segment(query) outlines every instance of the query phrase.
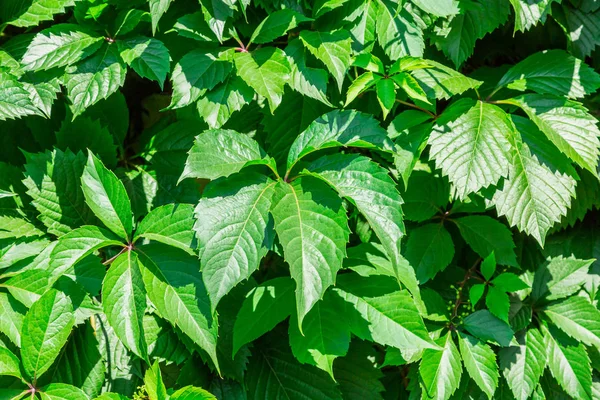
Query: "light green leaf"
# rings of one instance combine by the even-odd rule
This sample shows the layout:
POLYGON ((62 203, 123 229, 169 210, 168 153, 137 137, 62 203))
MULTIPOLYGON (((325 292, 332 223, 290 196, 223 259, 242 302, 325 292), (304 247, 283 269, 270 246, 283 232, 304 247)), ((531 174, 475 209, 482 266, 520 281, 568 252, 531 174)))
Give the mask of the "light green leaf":
POLYGON ((510 306, 510 300, 506 292, 495 286, 489 286, 488 291, 486 297, 486 305, 489 311, 494 315, 500 319, 508 323, 508 317, 510 306))
POLYGON ((89 400, 88 396, 79 388, 68 384, 60 383, 52 383, 40 389, 41 400, 89 400))
POLYGON ((374 72, 367 71, 361 75, 356 78, 350 85, 347 92, 345 106, 347 106, 362 93, 369 89, 378 82, 382 77, 373 73, 374 72))
POLYGON ((49 257, 50 262, 49 266, 49 270, 56 279, 80 261, 98 249, 109 246, 125 246, 120 238, 109 231, 99 227, 93 226, 83 226, 72 231, 60 237, 57 244, 52 250, 49 257))
POLYGON ((54 71, 39 71, 35 73, 29 71, 21 80, 24 88, 29 92, 31 101, 33 105, 43 112, 44 117, 50 118, 53 103, 57 97, 57 93, 61 91, 60 86, 61 81, 60 76, 60 72, 54 71))
POLYGON ((342 265, 342 261, 346 254, 346 246, 349 236, 346 212, 338 195, 325 184, 313 177, 302 177, 290 183, 280 181, 276 187, 271 211, 280 243, 283 247, 284 257, 290 266, 291 277, 296 281, 296 296, 298 323, 301 329, 303 318, 323 295, 326 289, 335 283, 336 274, 342 265))
POLYGON ((58 24, 37 33, 27 48, 21 60, 24 70, 31 70, 35 71, 45 69, 67 66, 83 60, 96 52, 102 45, 103 38, 100 36, 93 36, 82 30, 78 25, 70 24, 58 24))
POLYGON ((165 14, 173 0, 148 0, 150 10, 152 25, 152 29, 153 35, 155 34, 158 26, 159 21, 164 14, 165 14))
POLYGON ((472 54, 477 40, 481 39, 486 35, 505 23, 510 12, 509 6, 507 0, 478 0, 469 2, 467 6, 460 4, 461 8, 461 12, 452 18, 449 23, 445 35, 437 38, 436 41, 446 56, 452 60, 458 69, 472 54))
POLYGON ((41 269, 30 269, 15 275, 0 285, 8 290, 12 296, 27 307, 29 307, 39 299, 41 295, 47 291, 51 285, 49 272, 41 269))
POLYGON ((88 154, 88 160, 81 179, 82 187, 86 203, 98 218, 111 230, 125 240, 130 240, 132 230, 133 218, 130 201, 124 186, 118 179, 114 173, 106 168, 98 158, 90 152, 88 154))
POLYGON ((411 73, 419 83, 429 98, 448 99, 453 96, 464 92, 470 89, 477 89, 483 82, 470 78, 442 64, 429 60, 424 60, 429 66, 429 68, 421 68, 411 71, 411 73))
POLYGON ((434 278, 438 272, 443 271, 450 263, 454 256, 454 245, 451 236, 441 223, 430 223, 414 229, 410 232, 408 240, 406 244, 405 257, 415 269, 418 279, 422 284, 434 278))
POLYGON ((114 34, 113 37, 117 37, 125 35, 131 32, 137 28, 141 22, 151 22, 151 16, 149 12, 136 9, 124 9, 119 12, 113 26, 114 26, 113 30, 114 34))
POLYGON ((497 264, 518 267, 515 252, 515 244, 510 231, 506 226, 495 219, 488 216, 480 215, 471 215, 458 218, 452 220, 459 229, 462 237, 467 243, 479 256, 485 258, 493 251, 497 264))
POLYGON ((162 90, 166 76, 170 69, 170 60, 169 51, 162 42, 156 39, 139 36, 134 37, 117 41, 118 46, 122 60, 126 63, 140 76, 158 82, 162 90))
POLYGON ((312 19, 308 18, 292 9, 282 9, 269 14, 267 16, 255 29, 250 39, 249 44, 252 43, 261 44, 270 42, 283 35, 290 30, 295 28, 302 22, 312 21, 312 19))
POLYGON ((143 318, 146 307, 146 296, 137 254, 130 250, 115 259, 108 270, 102 285, 102 306, 108 321, 123 344, 135 354, 145 360, 149 359, 143 330, 143 318))
POLYGON ((174 392, 169 398, 171 400, 216 400, 215 396, 203 389, 196 387, 190 386, 186 386, 174 392))
POLYGON ((411 99, 431 104, 425 92, 413 76, 406 72, 399 72, 401 73, 394 74, 391 78, 411 99))
POLYGON ((8 337, 11 342, 20 348, 21 344, 21 332, 23 321, 27 308, 22 304, 7 293, 0 293, 0 314, 4 316, 0 321, 0 332, 8 337))
POLYGON ((515 32, 518 31, 524 32, 528 30, 539 23, 545 23, 547 16, 550 15, 553 2, 559 2, 562 0, 510 0, 511 3, 514 9, 515 17, 515 32))
POLYGON ((542 326, 544 340, 544 344, 548 352, 548 366, 551 373, 565 391, 573 398, 591 400, 592 377, 589 357, 583 344, 575 342, 562 343, 548 328, 542 326))
POLYGON ((491 400, 498 385, 498 366, 496 362, 496 355, 490 346, 467 334, 459 332, 458 339, 460 353, 466 369, 469 375, 477 384, 486 395, 491 400))
POLYGON ((266 254, 269 245, 266 240, 268 226, 271 201, 274 192, 275 182, 264 176, 252 173, 242 173, 228 179, 215 181, 205 188, 203 196, 195 210, 196 223, 194 227, 198 241, 203 278, 211 301, 212 310, 215 310, 221 298, 240 282, 249 278, 258 267, 262 257, 266 254))
POLYGON ((39 25, 42 21, 49 21, 54 19, 55 14, 61 14, 66 12, 66 8, 74 6, 77 0, 34 0, 32 1, 15 3, 15 4, 11 18, 6 24, 21 27, 31 27, 39 25))
POLYGON ((543 310, 543 314, 549 318, 556 326, 573 338, 584 343, 589 346, 593 345, 597 348, 600 348, 600 311, 587 300, 584 297, 575 296, 550 304, 543 310))
POLYGON ((169 398, 166 387, 162 379, 162 375, 158 361, 155 361, 151 367, 147 369, 144 378, 144 384, 149 400, 168 400, 169 398))
POLYGON ((89 107, 101 100, 107 98, 118 90, 125 83, 126 70, 126 66, 118 53, 116 46, 107 44, 92 57, 67 69, 64 81, 67 91, 68 98, 71 102, 71 109, 74 118, 82 113, 89 107))
POLYGON ((454 185, 459 198, 464 199, 470 194, 497 183, 500 178, 508 176, 509 168, 509 154, 510 146, 507 138, 514 130, 511 120, 503 110, 494 105, 478 101, 465 112, 464 111, 472 102, 465 99, 453 104, 437 121, 429 138, 430 152, 430 157, 454 185))
MULTIPOLYGON (((221 43, 224 39, 225 27, 229 18, 233 16, 234 10, 236 9, 235 2, 228 0, 200 0, 205 19, 207 21, 210 28, 217 37, 217 38, 221 43)), ((242 10, 244 7, 245 0, 241 2, 242 10)))
POLYGON ((35 303, 31 307, 27 313, 23 322, 21 346, 21 357, 24 370, 29 378, 34 381, 49 368, 61 351, 69 336, 74 323, 73 305, 70 299, 61 292, 52 289, 45 294, 35 303))
POLYGON ((201 49, 197 49, 190 52, 183 56, 174 67, 171 76, 171 80, 173 88, 173 92, 169 109, 174 109, 183 107, 197 101, 208 90, 213 89, 216 85, 225 80, 232 70, 232 50, 209 52, 201 49))
POLYGON ((534 277, 531 296, 535 301, 544 298, 550 300, 554 300, 570 296, 576 293, 588 278, 588 270, 595 260, 580 260, 572 256, 566 258, 561 256, 549 259, 537 269, 534 277))
POLYGON ((398 285, 392 278, 380 275, 362 277, 356 274, 342 274, 338 278, 336 287, 332 291, 345 301, 345 307, 340 310, 348 324, 353 334, 362 339, 398 348, 406 356, 425 349, 435 349, 440 348, 430 338, 412 297, 404 290, 398 290, 398 285))
POLYGON ((539 330, 535 328, 531 328, 516 335, 518 346, 512 346, 501 349, 499 355, 500 367, 507 382, 516 400, 528 400, 537 386, 546 366, 547 354, 547 350, 545 346, 543 337, 539 330))
POLYGON ((299 37, 306 48, 318 59, 323 62, 338 84, 338 89, 341 93, 345 75, 352 62, 351 57, 351 43, 352 41, 348 32, 343 29, 333 32, 302 31, 299 37))
POLYGON ((376 92, 378 101, 382 109, 383 113, 383 119, 385 120, 387 116, 392 109, 395 103, 396 97, 394 80, 388 78, 379 79, 376 83, 376 92))
POLYGON ((0 376, 12 376, 21 379, 20 362, 18 358, 8 349, 0 346, 0 376))
POLYGON ((418 7, 424 11, 439 17, 446 17, 452 15, 459 14, 459 9, 456 0, 413 0, 412 2, 418 7))
POLYGON ((239 76, 229 77, 224 81, 201 97, 197 104, 197 108, 200 115, 211 128, 220 128, 228 121, 235 111, 240 111, 243 106, 251 102, 254 97, 254 91, 239 76))
POLYGON ((387 137, 387 133, 371 115, 351 110, 335 110, 323 115, 315 120, 296 138, 289 151, 287 161, 288 174, 299 159, 306 155, 321 149, 344 146, 386 150, 392 150, 392 145, 387 137))
POLYGON ((284 320, 294 312, 294 282, 288 277, 281 277, 266 281, 249 292, 240 309, 236 318, 233 333, 233 353, 233 357, 243 345, 251 342, 271 330, 278 324, 284 320))
POLYGON ((343 304, 339 297, 328 292, 322 301, 317 302, 303 320, 303 331, 298 330, 298 325, 293 323, 289 324, 289 339, 292 352, 299 362, 314 365, 328 373, 333 379, 334 375, 334 360, 347 354, 350 342, 350 330, 344 317, 339 311, 343 304))
POLYGON ((184 170, 178 181, 188 178, 213 179, 225 177, 240 171, 245 167, 253 165, 270 165, 273 169, 273 162, 260 147, 257 141, 247 135, 230 130, 220 129, 210 129, 197 136, 192 147, 189 151, 184 170))
POLYGON ((351 26, 347 28, 353 40, 352 43, 352 48, 354 52, 369 52, 373 49, 376 39, 376 26, 378 7, 377 0, 364 0, 357 10, 356 17, 351 26))
POLYGON ((209 355, 215 366, 219 368, 216 352, 217 320, 211 316, 209 298, 203 283, 201 274, 198 270, 198 262, 196 258, 176 248, 156 243, 136 248, 148 297, 161 316, 178 328, 209 355))
POLYGON ((426 349, 423 355, 419 368, 419 374, 421 378, 424 391, 429 398, 440 400, 447 400, 456 390, 460 383, 462 373, 461 358, 458 350, 452 339, 452 332, 448 332, 447 334, 439 338, 436 342, 443 350, 426 349))
POLYGON ((424 23, 416 14, 411 12, 406 6, 402 7, 392 0, 377 0, 377 13, 376 24, 377 38, 380 45, 391 60, 394 61, 404 56, 411 55, 409 56, 422 57, 425 45, 423 34, 424 23))
POLYGON ((94 223, 96 219, 87 205, 80 187, 80 178, 85 165, 85 157, 82 153, 75 154, 68 150, 64 152, 57 149, 51 152, 41 153, 24 153, 27 161, 25 165, 26 177, 23 182, 28 189, 27 194, 33 199, 32 204, 39 212, 38 219, 48 228, 48 232, 59 237, 82 225, 94 223))
POLYGON ((497 88, 505 86, 509 88, 522 91, 531 90, 541 94, 562 95, 572 98, 580 98, 597 90, 600 86, 600 76, 584 62, 570 55, 562 50, 549 50, 533 54, 509 69, 498 83, 497 88))
POLYGON ((514 333, 508 324, 493 315, 487 310, 480 310, 471 314, 463 320, 463 326, 468 332, 482 340, 487 341, 491 341, 499 344, 504 347, 509 346, 513 337, 514 333))
POLYGON ((320 101, 329 106, 331 106, 326 94, 329 75, 326 70, 318 68, 311 68, 306 65, 306 56, 304 47, 299 39, 293 39, 284 50, 290 60, 291 68, 291 74, 289 84, 292 89, 304 95, 320 101))
POLYGON ((350 200, 363 215, 375 233, 379 238, 388 256, 392 260, 393 270, 399 281, 403 283, 415 297, 419 298, 418 285, 414 271, 406 262, 400 254, 400 243, 405 231, 402 219, 402 200, 393 181, 386 170, 374 163, 365 156, 337 154, 322 157, 310 164, 304 172, 323 180, 337 191, 339 195, 350 200))
POLYGON ((191 14, 187 14, 179 18, 173 27, 173 28, 180 36, 190 38, 202 42, 210 42, 217 41, 217 39, 205 20, 203 13, 200 11, 191 14))
POLYGON ((504 101, 507 103, 519 106, 558 149, 583 168, 589 170, 592 174, 597 175, 596 168, 600 151, 600 131, 596 125, 596 119, 588 113, 587 109, 577 102, 558 97, 546 95, 526 94, 504 101))
POLYGON ((189 204, 168 204, 154 209, 141 221, 136 230, 134 235, 133 242, 141 238, 144 238, 164 243, 181 249, 191 254, 194 254, 193 249, 195 248, 194 239, 194 235, 192 230, 194 223, 193 213, 194 207, 189 204))
POLYGON ((31 115, 43 115, 43 113, 35 106, 30 97, 30 93, 24 85, 24 84, 18 81, 14 76, 7 73, 0 72, 0 121, 4 121, 8 119, 15 119, 31 115))
POLYGON ((281 49, 273 47, 264 47, 251 52, 242 52, 234 54, 234 59, 238 76, 240 77, 261 96, 267 99, 272 114, 282 101, 285 84, 289 81, 291 70, 290 64, 285 54, 281 49))

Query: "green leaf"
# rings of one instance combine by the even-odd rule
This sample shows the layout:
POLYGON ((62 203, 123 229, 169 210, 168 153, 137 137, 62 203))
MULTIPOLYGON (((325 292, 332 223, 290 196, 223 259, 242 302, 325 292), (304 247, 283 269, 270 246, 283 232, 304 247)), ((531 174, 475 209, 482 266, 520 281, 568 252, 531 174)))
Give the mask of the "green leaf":
POLYGON ((340 196, 347 198, 353 203, 365 218, 380 240, 388 256, 392 261, 395 274, 400 282, 404 284, 414 296, 418 297, 418 286, 414 270, 407 265, 400 253, 400 243, 404 233, 404 225, 402 221, 402 200, 393 181, 387 171, 363 156, 337 154, 322 157, 310 164, 305 172, 323 180, 336 190, 340 196))
POLYGON ((296 28, 300 23, 313 20, 291 9, 282 9, 269 14, 258 26, 254 31, 250 39, 249 44, 252 43, 261 44, 270 42, 277 38, 282 36, 290 30, 296 28))
POLYGON ((197 104, 197 108, 199 113, 207 124, 212 128, 220 128, 228 121, 235 111, 240 111, 243 106, 251 102, 254 97, 254 91, 239 77, 230 77, 201 97, 197 104))
POLYGON ((459 14, 459 9, 455 0, 413 0, 413 3, 424 11, 439 17, 446 17, 452 15, 459 14))
POLYGON ((149 360, 143 330, 143 318, 146 307, 146 295, 137 254, 132 251, 128 251, 116 258, 112 263, 103 281, 102 288, 102 306, 108 321, 123 344, 135 354, 145 360, 149 360))
POLYGON ((506 113, 497 106, 479 101, 472 106, 466 112, 462 111, 473 103, 469 100, 462 100, 452 105, 435 124, 429 140, 430 150, 430 157, 455 186, 458 197, 463 200, 470 194, 497 183, 500 178, 508 176, 509 166, 509 152, 510 146, 507 137, 515 130, 510 119, 506 113))
POLYGON ((539 23, 545 23, 547 16, 551 13, 552 3, 555 2, 560 2, 560 0, 543 0, 539 1, 523 0, 510 0, 511 3, 514 9, 515 17, 515 32, 518 31, 524 32, 528 30, 539 23))
POLYGON ((82 187, 86 203, 98 218, 111 230, 122 238, 128 240, 131 238, 133 218, 130 201, 124 186, 118 179, 114 173, 106 168, 98 158, 90 152, 88 154, 88 160, 81 179, 82 187))
POLYGON ((350 342, 350 330, 344 317, 339 311, 341 301, 339 297, 328 292, 322 301, 317 302, 304 319, 302 333, 298 328, 298 324, 289 324, 289 339, 292 352, 299 362, 314 365, 328 373, 333 379, 334 375, 334 360, 347 354, 350 342))
POLYGON ((82 30, 79 26, 72 24, 58 24, 37 33, 27 48, 21 60, 24 70, 46 70, 51 68, 68 66, 84 59, 95 53, 102 45, 103 38, 98 36, 93 36, 82 30))
POLYGON ((342 267, 342 261, 346 254, 346 247, 349 237, 346 212, 339 197, 324 183, 312 177, 302 177, 290 183, 280 181, 276 187, 271 210, 279 240, 284 249, 284 257, 290 266, 291 277, 296 281, 296 296, 298 323, 301 328, 303 318, 323 295, 326 289, 334 283, 337 272, 342 267))
POLYGON ((215 396, 203 389, 196 387, 190 386, 186 386, 176 391, 170 395, 169 399, 174 400, 216 400, 215 396))
POLYGON ((287 169, 289 173, 294 165, 303 157, 318 150, 342 146, 372 149, 391 149, 392 145, 387 136, 387 132, 379 126, 378 122, 369 115, 351 110, 335 110, 321 116, 314 121, 296 138, 289 151, 287 161, 287 169))
POLYGON ((459 386, 462 373, 461 359, 459 351, 454 343, 452 339, 452 333, 448 332, 447 334, 439 338, 436 342, 443 350, 426 349, 419 366, 419 374, 422 380, 422 384, 425 392, 429 398, 445 400, 449 399, 459 386))
POLYGON ((23 321, 27 308, 7 293, 0 293, 0 312, 3 317, 0 321, 0 332, 8 337, 10 341, 18 347, 21 347, 21 332, 23 321))
POLYGON ((50 263, 49 269, 55 277, 59 277, 77 263, 98 249, 109 246, 123 246, 121 239, 109 231, 95 226, 83 226, 72 231, 60 237, 57 244, 52 250, 49 257, 50 263))
POLYGON ((27 307, 29 307, 39 299, 41 295, 45 293, 51 285, 49 280, 50 276, 49 271, 30 269, 13 276, 2 284, 1 285, 7 289, 12 296, 27 307))
MULTIPOLYGON (((61 124, 60 128, 56 133, 56 147, 67 152, 70 150, 78 155, 76 157, 82 157, 85 165, 85 155, 89 149, 109 167, 114 168, 117 163, 117 148, 113 137, 107 127, 103 126, 100 121, 91 119, 87 117, 81 116, 72 121, 66 120, 61 124), (82 138, 81 132, 89 133, 82 138)), ((80 178, 82 172, 79 172, 78 179, 80 178)))
MULTIPOLYGON (((599 13, 598 10, 584 10, 584 8, 573 8, 564 3, 561 11, 565 14, 563 18, 557 18, 566 34, 568 42, 567 47, 572 54, 579 58, 584 59, 591 54, 600 42, 598 34, 600 31, 600 27, 597 23, 599 13)), ((594 0, 588 2, 593 4, 594 0)))
POLYGON ((139 36, 117 41, 118 46, 122 60, 133 69, 139 76, 158 82, 162 90, 166 76, 170 69, 170 60, 169 51, 161 41, 151 38, 139 36))
POLYGON ((21 379, 20 362, 18 358, 8 349, 0 346, 0 376, 12 376, 21 379))
POLYGON ((430 104, 430 102, 427 97, 426 93, 413 76, 406 72, 402 72, 395 74, 390 78, 413 100, 419 101, 430 104))
POLYGON ((497 265, 495 254, 494 251, 487 256, 483 260, 480 267, 481 272, 486 281, 490 281, 495 272, 497 265))
POLYGON ((578 399, 592 399, 591 391, 592 385, 592 377, 589 357, 582 343, 571 342, 563 343, 543 325, 542 327, 544 339, 544 344, 548 352, 548 359, 547 363, 550 371, 563 389, 571 396, 578 399))
POLYGON ((583 297, 575 296, 548 305, 543 311, 544 315, 548 317, 556 326, 573 338, 584 343, 589 346, 593 345, 600 349, 600 311, 583 297))
POLYGON ((300 31, 300 39, 306 48, 318 59, 323 62, 337 83, 339 92, 341 93, 345 75, 352 62, 351 57, 351 45, 352 41, 348 32, 344 30, 339 30, 334 32, 300 31))
POLYGON ((553 166, 549 167, 540 163, 536 155, 532 153, 527 144, 515 138, 511 139, 513 149, 509 167, 509 174, 501 190, 497 190, 493 196, 491 203, 495 205, 499 215, 505 216, 511 226, 517 226, 520 230, 532 235, 542 246, 547 232, 555 222, 559 222, 562 216, 566 214, 572 198, 575 192, 575 180, 571 177, 563 174, 553 166))
POLYGON ((567 258, 561 256, 549 259, 537 269, 534 277, 531 296, 535 301, 544 298, 550 300, 554 300, 570 296, 576 293, 588 278, 588 270, 594 261, 592 260, 579 260, 572 256, 567 258))
POLYGON ((148 0, 150 10, 152 25, 152 31, 153 35, 155 34, 161 17, 165 14, 173 0, 148 0))
POLYGON ((290 64, 285 54, 281 49, 272 47, 264 47, 251 52, 242 52, 234 54, 234 59, 238 76, 240 77, 261 96, 267 99, 272 114, 282 101, 285 84, 289 81, 291 70, 290 64))
POLYGON ((64 84, 67 89, 67 95, 71 103, 71 110, 74 118, 82 113, 89 107, 101 100, 107 98, 118 90, 124 84, 126 75, 126 66, 118 53, 116 46, 108 44, 98 51, 94 56, 67 69, 64 79, 64 84))
POLYGON ((514 292, 525 289, 530 286, 524 282, 514 273, 507 272, 499 275, 492 280, 492 284, 501 290, 507 292, 514 292))
POLYGON ((46 118, 50 118, 52 106, 57 97, 57 93, 60 92, 60 84, 61 82, 59 74, 56 70, 51 71, 39 71, 35 73, 29 72, 21 80, 23 86, 29 93, 32 104, 40 110, 46 118))
POLYGON ((510 12, 508 2, 504 0, 492 0, 488 1, 478 0, 469 2, 467 6, 461 4, 461 12, 452 18, 446 29, 445 35, 437 38, 436 41, 446 56, 452 60, 458 69, 472 54, 477 40, 481 39, 487 34, 493 31, 501 25, 505 23, 510 12))
POLYGON ((28 311, 23 322, 21 348, 21 357, 24 370, 29 378, 34 381, 49 368, 61 351, 69 336, 74 323, 73 306, 70 299, 61 292, 52 289, 45 293, 28 311))
POLYGON ((133 9, 125 9, 120 11, 117 17, 113 26, 114 37, 117 37, 125 35, 133 31, 138 27, 140 23, 145 22, 150 22, 151 18, 150 13, 141 10, 133 9))
POLYGON ((291 66, 291 75, 288 84, 294 90, 304 95, 320 101, 329 106, 332 106, 327 97, 327 84, 330 76, 326 70, 319 68, 311 68, 306 65, 306 51, 299 39, 293 39, 285 49, 286 55, 288 56, 291 66))
POLYGON ((4 121, 8 119, 15 119, 31 115, 43 115, 41 111, 35 106, 30 97, 30 93, 25 86, 12 75, 6 73, 0 72, 0 121, 4 121))
POLYGON ((209 298, 203 283, 201 274, 198 270, 198 263, 196 258, 176 248, 155 243, 147 246, 141 246, 136 249, 139 257, 140 266, 148 297, 157 310, 159 315, 177 327, 195 343, 208 353, 215 366, 219 368, 216 352, 217 320, 211 316, 209 298))
POLYGON ((469 299, 472 305, 475 306, 483 296, 485 289, 486 286, 483 284, 475 284, 470 288, 469 293, 469 299))
MULTIPOLYGON (((233 2, 226 0, 202 0, 200 1, 206 22, 207 21, 210 28, 217 37, 217 38, 221 43, 224 39, 224 35, 225 27, 229 18, 233 16, 233 12, 236 8, 233 2)), ((241 4, 243 9, 244 1, 241 4)))
POLYGON ((513 337, 514 333, 508 324, 493 315, 487 310, 480 310, 471 314, 463 320, 463 325, 466 330, 473 335, 484 341, 491 341, 499 344, 504 347, 509 346, 513 337))
POLYGON ((220 299, 239 283, 249 278, 258 267, 261 260, 268 250, 267 234, 271 201, 274 191, 275 182, 262 175, 250 173, 242 173, 228 179, 215 181, 205 188, 203 196, 195 210, 196 222, 194 227, 198 240, 203 278, 211 301, 211 306, 214 311, 220 299))
POLYGON ((536 53, 510 68, 498 83, 497 88, 504 86, 520 91, 531 90, 541 94, 562 95, 572 98, 579 98, 596 91, 600 86, 600 76, 585 63, 561 50, 549 50, 536 53))
POLYGON ((11 19, 5 23, 18 27, 31 27, 39 25, 42 21, 49 21, 54 19, 55 14, 65 13, 67 7, 71 7, 75 5, 75 0, 32 0, 34 1, 24 2, 19 4, 15 3, 16 7, 12 11, 11 19))
POLYGON ((396 282, 389 277, 381 276, 362 277, 356 274, 343 274, 338 277, 337 285, 332 291, 345 301, 345 307, 340 310, 350 327, 352 333, 361 339, 368 340, 384 345, 392 346, 401 350, 403 354, 411 354, 427 348, 434 349, 439 348, 430 338, 420 314, 415 305, 413 299, 407 291, 399 290, 396 282))
POLYGON ((454 219, 452 220, 458 227, 462 237, 473 250, 482 257, 486 257, 493 252, 497 263, 501 265, 518 266, 514 249, 515 245, 510 231, 505 225, 490 217, 481 215, 471 215, 454 219))
POLYGON ((587 109, 577 102, 554 96, 531 94, 526 94, 504 101, 520 107, 557 148, 580 166, 588 170, 593 174, 597 175, 596 168, 600 151, 600 131, 596 125, 596 119, 588 113, 587 109))
POLYGON ((490 400, 491 400, 498 385, 498 366, 496 362, 496 355, 490 346, 467 334, 459 332, 458 339, 460 353, 466 369, 469 375, 477 384, 490 400))
POLYGON ((148 352, 150 359, 157 359, 161 362, 165 362, 167 365, 173 363, 179 365, 189 358, 191 353, 187 342, 183 342, 177 334, 175 329, 169 325, 166 321, 160 318, 155 314, 150 315, 144 315, 143 322, 144 337, 147 344, 148 352))
POLYGON ((58 236, 65 234, 82 225, 95 222, 95 217, 85 203, 83 193, 79 188, 81 175, 85 165, 85 157, 82 153, 75 154, 68 150, 64 152, 56 149, 50 152, 32 154, 25 153, 26 160, 25 169, 27 176, 23 182, 28 189, 27 194, 33 199, 32 204, 39 212, 38 218, 47 228, 49 233, 58 236))
POLYGON ((411 230, 408 240, 406 244, 405 257, 415 269, 418 279, 422 284, 434 278, 438 272, 443 271, 450 263, 454 256, 454 245, 451 236, 441 223, 430 223, 411 230))
POLYGON ((374 361, 377 353, 372 344, 362 341, 355 341, 351 343, 348 354, 344 357, 337 360, 334 366, 334 372, 336 380, 339 384, 342 395, 345 400, 359 400, 363 399, 382 400, 382 394, 385 390, 381 380, 384 376, 374 361))
POLYGON ((41 400, 88 400, 88 397, 81 389, 74 386, 62 383, 53 383, 40 389, 41 400))
POLYGON ((392 109, 395 103, 396 97, 395 89, 394 80, 388 78, 384 78, 376 81, 376 88, 377 98, 381 107, 383 111, 383 119, 386 119, 388 114, 392 109))
POLYGON ((242 305, 235 320, 233 335, 233 356, 237 353, 242 346, 253 341, 267 332, 271 331, 275 326, 284 320, 294 312, 294 282, 288 277, 281 277, 266 281, 250 291, 247 296, 242 305))
POLYGON ((199 100, 206 90, 211 90, 218 84, 226 79, 230 73, 233 65, 231 61, 232 51, 228 50, 224 51, 210 52, 201 49, 197 49, 190 52, 183 56, 174 67, 171 76, 171 80, 173 88, 173 92, 169 109, 174 109, 183 107, 199 100))
POLYGON ((194 207, 188 204, 168 204, 154 209, 141 221, 136 230, 133 240, 134 242, 141 238, 144 238, 164 243, 171 246, 177 247, 191 254, 194 254, 193 249, 195 248, 194 235, 192 230, 194 223, 193 213, 194 207))
POLYGON ((425 63, 429 65, 429 68, 422 68, 411 71, 411 73, 422 87, 429 98, 448 99, 453 96, 464 92, 470 89, 477 89, 483 82, 470 78, 442 64, 429 60, 424 60, 425 63))
POLYGON ((165 400, 169 399, 166 387, 162 379, 162 375, 158 361, 155 361, 149 369, 147 369, 144 378, 144 384, 149 400, 165 400))
POLYGON ((499 353, 500 368, 516 400, 528 400, 537 386, 546 366, 547 352, 543 337, 539 330, 535 328, 531 328, 516 335, 518 346, 512 346, 501 349, 499 353))
POLYGON ((210 129, 197 136, 192 147, 189 151, 184 170, 178 181, 191 177, 212 180, 222 177, 226 177, 240 171, 245 167, 253 165, 269 165, 273 168, 273 162, 260 147, 258 143, 248 135, 225 129, 210 129))
POLYGON ((348 27, 349 32, 353 40, 352 44, 352 48, 354 52, 372 51, 376 38, 376 32, 375 34, 378 8, 376 0, 364 0, 357 10, 356 17, 351 26, 348 27))
POLYGON ((510 300, 506 292, 495 286, 489 286, 488 291, 486 297, 486 305, 490 312, 505 322, 509 322, 508 317, 510 306, 510 300))
POLYGON ((400 6, 392 0, 377 0, 377 7, 376 28, 378 41, 388 57, 393 61, 407 55, 417 57, 422 57, 425 45, 423 34, 424 23, 417 15, 411 12, 409 8, 400 6))
POLYGON ((367 71, 355 79, 348 88, 345 105, 346 106, 349 104, 361 94, 370 88, 378 82, 382 77, 373 73, 374 72, 367 71))

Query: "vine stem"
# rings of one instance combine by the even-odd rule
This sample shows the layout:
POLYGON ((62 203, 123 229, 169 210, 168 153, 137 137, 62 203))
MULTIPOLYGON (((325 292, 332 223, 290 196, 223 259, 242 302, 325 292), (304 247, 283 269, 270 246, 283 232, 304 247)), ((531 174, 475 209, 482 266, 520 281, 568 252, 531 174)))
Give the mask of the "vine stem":
POLYGON ((461 304, 462 296, 462 292, 465 286, 469 279, 471 279, 472 275, 475 271, 482 259, 478 258, 471 268, 467 271, 465 275, 463 280, 459 284, 458 291, 458 295, 455 303, 451 317, 451 321, 457 316, 458 310, 461 304))
POLYGON ((395 101, 401 104, 417 109, 426 113, 432 117, 432 118, 436 118, 437 116, 431 112, 423 108, 413 104, 400 100, 396 99, 395 101))

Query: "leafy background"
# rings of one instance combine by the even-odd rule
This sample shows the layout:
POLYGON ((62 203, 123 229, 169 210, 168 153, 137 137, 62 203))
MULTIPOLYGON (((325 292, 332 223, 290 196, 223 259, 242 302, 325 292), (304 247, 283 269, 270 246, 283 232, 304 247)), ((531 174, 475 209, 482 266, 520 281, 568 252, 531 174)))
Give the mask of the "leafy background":
POLYGON ((0 398, 83 399, 563 399, 600 399, 600 312, 597 307, 600 283, 598 210, 600 204, 598 115, 600 2, 593 0, 199 0, 2 0, 0 8, 0 398))

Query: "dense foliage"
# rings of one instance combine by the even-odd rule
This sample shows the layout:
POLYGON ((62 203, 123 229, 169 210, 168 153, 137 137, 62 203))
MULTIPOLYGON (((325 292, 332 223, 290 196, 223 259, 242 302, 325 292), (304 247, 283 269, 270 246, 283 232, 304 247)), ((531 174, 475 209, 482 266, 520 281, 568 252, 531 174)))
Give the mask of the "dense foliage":
POLYGON ((85 400, 320 399, 600 399, 600 251, 598 158, 600 150, 598 123, 600 75, 600 1, 591 0, 1 0, 0 11, 0 399, 85 400))

